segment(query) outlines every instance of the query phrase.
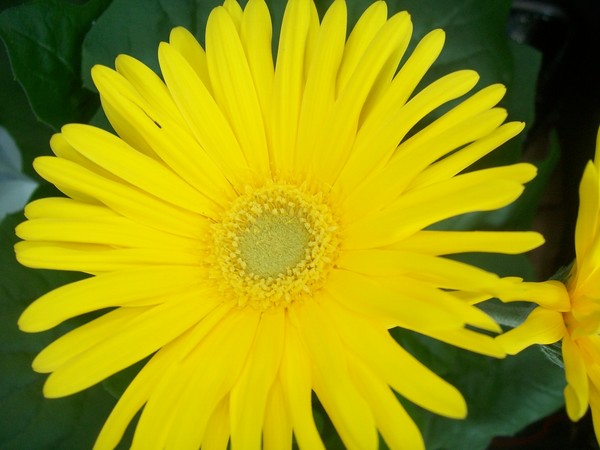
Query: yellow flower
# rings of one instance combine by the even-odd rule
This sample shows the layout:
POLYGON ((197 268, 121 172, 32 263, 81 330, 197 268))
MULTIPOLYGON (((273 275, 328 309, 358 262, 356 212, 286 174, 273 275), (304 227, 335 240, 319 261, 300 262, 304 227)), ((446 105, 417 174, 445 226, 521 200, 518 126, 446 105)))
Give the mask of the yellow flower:
MULTIPOLYGON (((564 301, 555 307, 541 306, 534 309, 524 323, 497 338, 510 354, 514 354, 533 344, 550 344, 561 341, 564 366, 567 384, 564 391, 567 412, 571 420, 576 421, 582 417, 590 405, 597 439, 600 443, 600 264, 600 128, 597 139, 595 159, 587 164, 580 185, 580 202, 575 234, 576 259, 566 281, 566 286, 556 281, 540 283, 540 289, 549 282, 562 289, 564 301)), ((544 292, 530 293, 529 300, 537 301, 544 298, 544 292)))
POLYGON ((39 354, 32 365, 37 372, 50 373, 43 391, 47 397, 62 397, 87 388, 152 354, 120 399, 97 439, 96 448, 113 448, 136 413, 143 408, 133 441, 133 448, 227 448, 291 448, 292 434, 302 449, 324 448, 312 415, 311 399, 313 390, 349 449, 375 449, 379 431, 390 448, 422 449, 422 436, 393 393, 431 411, 454 419, 466 416, 466 404, 458 391, 419 362, 392 339, 387 329, 400 326, 482 354, 501 357, 505 354, 493 338, 475 329, 498 332, 499 325, 472 304, 490 296, 515 297, 516 283, 443 256, 463 252, 521 253, 542 244, 541 235, 523 232, 451 232, 424 230, 441 220, 464 213, 498 209, 516 200, 536 169, 525 163, 460 174, 464 169, 521 131, 522 123, 504 123, 506 112, 496 106, 506 89, 494 84, 471 95, 419 132, 406 136, 432 110, 471 91, 479 79, 475 71, 453 72, 414 94, 414 90, 442 49, 445 34, 439 29, 427 34, 397 72, 413 29, 406 11, 388 18, 385 2, 376 2, 365 11, 346 40, 346 2, 336 0, 320 22, 312 0, 290 0, 285 13, 275 65, 271 53, 271 18, 263 0, 250 0, 244 10, 233 0, 212 11, 206 27, 206 50, 183 28, 174 28, 169 43, 159 44, 159 60, 164 82, 142 63, 128 56, 118 56, 115 70, 97 66, 92 73, 107 116, 120 137, 88 125, 68 124, 50 142, 56 157, 38 157, 34 169, 69 197, 36 200, 26 207, 27 220, 16 229, 23 241, 16 245, 17 260, 28 267, 81 271, 93 276, 51 291, 30 305, 19 320, 20 328, 31 333, 49 329, 69 318, 100 309, 104 314, 56 340, 39 354))

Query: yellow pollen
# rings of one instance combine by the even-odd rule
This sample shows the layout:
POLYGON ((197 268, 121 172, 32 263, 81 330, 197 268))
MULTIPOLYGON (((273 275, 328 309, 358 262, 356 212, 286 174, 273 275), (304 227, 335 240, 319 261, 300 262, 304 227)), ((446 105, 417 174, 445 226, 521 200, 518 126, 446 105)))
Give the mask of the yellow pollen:
POLYGON ((241 306, 249 305, 261 311, 276 306, 286 306, 307 295, 311 295, 320 288, 335 259, 338 249, 337 222, 322 194, 312 194, 298 187, 289 185, 269 185, 246 193, 235 200, 220 222, 216 223, 213 228, 212 277, 222 281, 219 285, 223 291, 229 293, 228 297, 241 306))

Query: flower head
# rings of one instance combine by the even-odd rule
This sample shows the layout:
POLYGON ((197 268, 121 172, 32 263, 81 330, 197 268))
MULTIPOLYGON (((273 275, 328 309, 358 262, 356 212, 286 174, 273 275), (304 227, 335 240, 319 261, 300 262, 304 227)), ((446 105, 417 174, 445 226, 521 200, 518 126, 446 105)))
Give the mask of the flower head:
POLYGON ((460 393, 401 347, 387 331, 400 326, 487 355, 502 357, 504 353, 493 338, 477 330, 499 331, 498 325, 472 303, 499 294, 514 282, 443 256, 472 251, 518 253, 537 247, 543 240, 535 233, 434 231, 425 229, 451 216, 503 207, 516 199, 535 172, 533 165, 521 164, 462 173, 467 167, 521 131, 522 123, 504 123, 506 112, 496 106, 506 90, 497 84, 472 94, 422 130, 407 137, 416 124, 436 108, 471 91, 479 79, 474 71, 453 72, 414 94, 415 89, 443 47, 444 33, 438 29, 425 36, 398 71, 413 29, 406 11, 388 18, 385 2, 376 2, 365 11, 346 40, 346 3, 336 0, 320 22, 312 0, 290 0, 284 16, 276 62, 271 53, 271 20, 263 0, 250 0, 244 10, 233 0, 213 10, 206 27, 206 50, 184 28, 174 28, 169 43, 159 44, 159 59, 163 80, 140 62, 128 56, 118 56, 115 70, 98 66, 92 72, 106 114, 118 136, 88 125, 67 124, 50 142, 56 157, 37 158, 35 170, 69 197, 36 200, 26 207, 27 221, 18 226, 17 258, 29 267, 82 271, 93 276, 47 293, 27 308, 18 325, 27 332, 46 330, 67 319, 93 310, 112 309, 55 341, 38 355, 33 364, 36 371, 51 373, 43 389, 47 397, 59 397, 81 391, 145 357, 151 357, 121 397, 98 438, 97 448, 113 448, 136 413, 143 408, 133 441, 133 448, 227 448, 290 448, 293 434, 301 449, 323 448, 312 414, 311 398, 313 390, 348 448, 377 448, 378 430, 391 448, 423 448, 422 436, 393 393, 440 415, 463 418, 467 408, 460 393))
MULTIPOLYGON (((535 308, 523 324, 497 338, 501 342, 508 352, 513 354, 532 344, 550 344, 561 341, 562 354, 567 384, 564 392, 567 412, 572 421, 578 421, 591 406, 597 439, 600 443, 600 275, 598 259, 600 248, 600 130, 599 128, 594 161, 587 164, 580 183, 580 202, 575 234, 576 259, 563 283, 552 281, 538 284, 542 290, 549 282, 562 290, 563 302, 552 307, 546 305, 535 308)), ((529 300, 544 301, 544 293, 533 287, 529 300)))

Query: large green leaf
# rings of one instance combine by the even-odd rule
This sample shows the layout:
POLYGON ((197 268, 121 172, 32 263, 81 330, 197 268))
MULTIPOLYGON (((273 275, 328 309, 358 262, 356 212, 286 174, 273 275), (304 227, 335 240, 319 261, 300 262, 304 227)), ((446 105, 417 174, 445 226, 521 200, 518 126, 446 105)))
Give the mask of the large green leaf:
POLYGON ((116 55, 123 53, 136 57, 158 72, 157 48, 160 41, 167 41, 172 28, 176 26, 184 26, 203 43, 205 24, 211 10, 223 2, 219 0, 114 0, 97 21, 85 38, 82 56, 82 75, 85 86, 93 89, 90 73, 91 67, 96 64, 102 64, 113 68, 116 55))
POLYGON ((83 88, 80 76, 81 50, 81 43, 92 22, 105 8, 110 0, 92 0, 80 6, 61 0, 38 0, 7 9, 0 14, 0 34, 8 50, 14 75, 25 91, 33 110, 38 118, 56 129, 68 122, 87 120, 97 108, 98 104, 97 96, 83 88))
POLYGON ((38 120, 31 110, 29 103, 21 86, 13 77, 5 47, 0 44, 0 124, 7 129, 14 140, 21 153, 23 165, 23 172, 29 175, 34 175, 31 163, 35 156, 50 152, 48 142, 52 131, 48 126, 38 120))

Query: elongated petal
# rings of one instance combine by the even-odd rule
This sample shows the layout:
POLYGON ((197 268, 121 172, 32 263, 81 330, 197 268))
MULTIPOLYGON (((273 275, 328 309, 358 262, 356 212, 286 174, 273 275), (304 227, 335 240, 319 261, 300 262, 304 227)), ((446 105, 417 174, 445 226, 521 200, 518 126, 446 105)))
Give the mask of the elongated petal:
POLYGON ((116 70, 126 79, 130 82, 132 86, 148 104, 154 111, 160 112, 161 115, 168 115, 169 118, 177 122, 181 121, 182 117, 166 86, 157 74, 139 60, 127 55, 119 55, 115 61, 116 70))
POLYGON ((387 22, 387 4, 383 1, 375 1, 370 5, 360 17, 351 32, 346 43, 342 60, 337 80, 337 92, 341 92, 345 87, 368 47, 373 39, 381 28, 387 22))
POLYGON ((563 337, 562 346, 562 354, 565 367, 565 374, 567 382, 564 392, 567 414, 572 421, 577 421, 584 415, 587 410, 589 401, 589 385, 584 361, 576 342, 572 340, 568 333, 563 337))
POLYGON ((564 284, 555 280, 550 280, 538 283, 530 282, 523 282, 507 283, 503 286, 501 291, 497 292, 497 296, 503 301, 507 302, 514 301, 532 301, 539 305, 555 311, 568 311, 571 307, 570 297, 564 284))
POLYGON ((542 344, 546 345, 554 343, 562 339, 566 332, 562 314, 558 312, 539 307, 532 311, 523 324, 497 337, 496 340, 501 344, 508 354, 515 354, 534 344, 542 344))
POLYGON ((298 332, 294 326, 289 326, 286 330, 285 343, 280 372, 280 381, 282 386, 284 399, 292 422, 295 437, 300 447, 309 449, 324 450, 324 446, 314 421, 311 400, 312 387, 311 364, 310 358, 300 339, 298 332))
POLYGON ((451 345, 484 355, 499 358, 504 358, 506 353, 501 344, 491 336, 465 328, 457 330, 426 330, 422 333, 424 334, 451 345))
POLYGON ((438 162, 433 164, 420 175, 415 182, 415 186, 424 186, 435 181, 451 178, 484 156, 488 154, 521 132, 526 124, 519 122, 511 122, 502 125, 485 137, 457 151, 438 162))
POLYGON ((174 249, 131 248, 115 249, 111 247, 91 244, 65 243, 59 243, 40 241, 20 241, 15 246, 15 250, 19 263, 34 268, 47 268, 57 270, 79 271, 92 274, 109 271, 140 268, 144 266, 153 265, 163 266, 171 264, 175 266, 197 266, 199 262, 199 257, 197 253, 174 249))
POLYGON ((166 84, 177 105, 198 142, 208 153, 227 177, 236 186, 243 185, 248 179, 248 171, 244 155, 230 125, 219 107, 196 73, 179 53, 168 44, 162 43, 159 47, 159 61, 166 84))
POLYGON ((105 178, 72 162, 52 157, 39 157, 34 162, 34 167, 40 175, 60 188, 64 187, 69 190, 77 191, 96 199, 125 216, 165 231, 196 238, 198 228, 201 228, 202 217, 181 209, 138 190, 133 187, 105 178))
POLYGON ((275 175, 286 168, 287 153, 294 149, 297 137, 297 130, 304 85, 303 79, 305 48, 310 20, 310 9, 308 0, 290 0, 286 6, 279 41, 273 85, 273 106, 270 117, 271 143, 270 151, 275 175))
POLYGON ((318 33, 315 53, 307 75, 306 83, 303 95, 298 128, 298 134, 296 151, 291 155, 296 162, 295 167, 287 167, 286 170, 299 170, 308 173, 315 159, 319 159, 321 155, 315 146, 316 141, 323 128, 330 125, 326 122, 336 98, 335 86, 337 73, 344 48, 346 29, 347 14, 345 2, 337 1, 332 4, 324 18, 318 33))
POLYGON ((328 317, 334 325, 349 351, 362 360, 371 370, 396 391, 411 401, 433 412, 449 417, 462 418, 466 417, 466 404, 459 391, 432 372, 399 346, 387 332, 374 326, 372 322, 351 312, 342 306, 331 302, 324 302, 323 307, 329 312, 328 317))
POLYGON ((43 219, 48 218, 81 220, 82 219, 91 219, 101 217, 114 219, 120 217, 117 213, 103 205, 79 202, 69 198, 57 197, 49 197, 35 200, 30 203, 26 206, 24 211, 25 215, 28 219, 43 219))
MULTIPOLYGON (((264 0, 251 0, 245 7, 241 24, 240 37, 244 48, 263 116, 263 121, 267 127, 271 108, 274 71, 274 65, 272 51, 272 29, 269 11, 264 0)), ((267 135, 270 130, 266 129, 267 135)))
POLYGON ((361 362, 354 360, 351 364, 351 372, 355 383, 363 396, 370 404, 379 429, 385 441, 389 448, 411 450, 425 449, 423 439, 419 430, 414 422, 404 409, 389 387, 361 362))
POLYGON ((385 320, 393 320, 396 325, 416 330, 430 329, 453 329, 460 328, 469 320, 465 313, 470 307, 466 305, 459 305, 454 298, 450 298, 443 292, 430 287, 429 289, 421 283, 411 283, 409 279, 402 279, 402 289, 393 289, 385 286, 363 275, 343 270, 336 270, 330 276, 329 282, 325 289, 337 300, 356 312, 366 314, 385 320))
POLYGON ((193 381, 187 384, 186 388, 183 392, 178 407, 178 421, 171 427, 166 447, 179 448, 197 448, 204 439, 207 425, 211 415, 221 399, 231 390, 237 380, 251 348, 256 332, 260 315, 255 311, 242 310, 234 313, 229 321, 224 321, 210 333, 200 347, 186 358, 184 372, 193 381), (210 366, 215 370, 206 370, 210 366))
POLYGON ((315 383, 314 389, 339 433, 347 448, 364 449, 377 449, 377 436, 375 422, 370 409, 365 400, 350 381, 344 349, 339 338, 331 328, 320 310, 315 303, 308 301, 298 311, 303 341, 306 345, 313 364, 313 372, 315 383))
POLYGON ((198 142, 183 120, 176 121, 164 116, 160 116, 139 98, 132 93, 133 86, 128 85, 121 75, 105 67, 95 67, 92 73, 97 87, 101 94, 102 101, 105 108, 109 107, 121 116, 121 124, 129 132, 133 131, 140 133, 136 147, 139 151, 139 145, 154 157, 159 158, 190 185, 194 187, 202 194, 218 203, 231 196, 231 188, 227 176, 231 177, 231 170, 221 170, 215 161, 198 142))
POLYGON ((284 344, 285 320, 284 310, 262 314, 251 351, 253 357, 249 359, 241 374, 238 382, 233 388, 230 394, 231 434, 232 447, 236 449, 259 449, 261 445, 261 434, 269 392, 278 372, 284 344), (248 415, 248 405, 252 405, 253 415, 248 415))
POLYGON ((536 232, 484 231, 443 231, 423 230, 391 246, 392 249, 435 255, 447 255, 466 252, 485 252, 511 254, 520 254, 534 249, 545 243, 542 235, 536 232))
POLYGON ((203 197, 173 173, 151 159, 136 151, 112 134, 91 126, 73 124, 63 127, 62 133, 66 140, 84 156, 110 172, 140 189, 150 193, 165 201, 201 214, 203 210, 197 207, 203 203, 203 197))
POLYGON ((227 447, 230 436, 230 426, 229 397, 225 396, 216 407, 211 416, 207 425, 204 439, 202 443, 202 449, 207 450, 220 450, 227 447))
POLYGON ((211 85, 206 58, 206 54, 203 48, 189 31, 182 27, 176 27, 171 30, 169 37, 169 44, 183 56, 207 89, 207 90, 211 91, 211 85))
POLYGON ((19 225, 16 229, 17 236, 28 241, 51 241, 96 244, 118 247, 136 247, 169 249, 173 248, 188 249, 198 249, 201 244, 196 240, 188 239, 145 226, 123 217, 113 215, 82 219, 63 219, 47 218, 31 219, 19 225))
POLYGON ((462 183, 463 180, 445 186, 437 185, 430 190, 424 189, 415 192, 410 196, 403 196, 396 204, 396 209, 369 215, 363 220, 348 225, 345 247, 356 249, 391 245, 410 235, 444 219, 468 212, 494 210, 509 204, 518 198, 523 191, 523 187, 520 183, 509 180, 500 179, 487 182, 462 183))
POLYGON ((286 408, 285 400, 281 383, 277 378, 271 387, 265 413, 263 431, 263 448, 266 450, 292 450, 292 424, 289 413, 286 408))
POLYGON ((152 306, 141 306, 133 308, 117 308, 67 333, 54 341, 46 347, 37 355, 32 364, 32 368, 37 372, 44 373, 49 373, 59 368, 104 340, 117 334, 125 325, 152 308, 152 306))
MULTIPOLYGON (((154 352, 177 337, 200 320, 215 305, 205 301, 203 309, 190 300, 196 296, 196 291, 185 294, 180 294, 177 300, 164 303, 140 313, 116 334, 103 340, 87 351, 81 353, 54 370, 44 385, 44 392, 47 397, 58 397, 74 393, 91 386, 154 352), (127 345, 131 342, 137 342, 135 346, 127 345)), ((43 365, 47 359, 51 365, 53 355, 49 352, 39 354, 38 364, 43 365)), ((55 353, 60 354, 60 345, 53 347, 55 353)))
POLYGON ((147 267, 136 270, 108 273, 89 278, 60 287, 40 297, 25 310, 19 320, 19 328, 31 332, 47 330, 70 318, 89 312, 108 307, 132 305, 151 305, 164 302, 163 296, 183 291, 198 283, 202 271, 195 267, 161 266, 147 267))
POLYGON ((215 99, 227 117, 230 124, 245 155, 249 167, 259 179, 263 179, 270 174, 269 156, 262 113, 251 73, 241 41, 230 15, 222 8, 216 8, 211 13, 207 24, 206 41, 208 67, 212 85, 215 93, 215 99))
MULTIPOLYGON (((358 132, 352 153, 337 182, 343 192, 350 193, 375 169, 386 163, 409 131, 423 118, 429 113, 443 104, 460 96, 472 89, 478 79, 478 75, 472 71, 460 71, 448 75, 434 82, 418 94, 406 104, 402 103, 381 106, 375 111, 370 114, 358 132)), ((434 135, 428 127, 421 131, 421 135, 429 136, 434 135)), ((437 155, 437 149, 433 145, 428 148, 427 155, 435 149, 433 153, 437 155)), ((418 173, 420 165, 416 165, 415 169, 418 173)))
POLYGON ((346 160, 355 138, 361 112, 371 87, 383 69, 388 59, 393 54, 410 38, 410 30, 405 25, 410 19, 406 12, 397 14, 388 20, 371 43, 363 58, 344 89, 340 92, 335 104, 331 111, 328 126, 324 128, 317 141, 317 148, 323 157, 313 165, 313 171, 319 175, 321 180, 331 183, 338 176, 346 160))
POLYGON ((154 387, 175 361, 175 353, 170 346, 165 346, 151 358, 134 378, 122 395, 103 426, 94 446, 94 450, 110 448, 115 448, 125 432, 129 423, 137 412, 141 409, 152 393, 154 387))

